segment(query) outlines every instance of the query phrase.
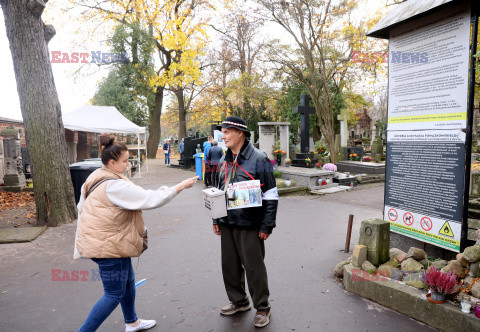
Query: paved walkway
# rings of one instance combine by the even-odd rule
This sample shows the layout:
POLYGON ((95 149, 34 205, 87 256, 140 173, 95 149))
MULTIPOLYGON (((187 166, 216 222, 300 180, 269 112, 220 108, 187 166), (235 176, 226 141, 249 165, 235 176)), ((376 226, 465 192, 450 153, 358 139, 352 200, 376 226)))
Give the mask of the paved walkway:
MULTIPOLYGON (((277 222, 278 227, 266 242, 266 262, 269 275, 272 309, 272 323, 262 331, 423 331, 431 329, 407 317, 344 291, 331 276, 332 269, 337 262, 349 256, 343 252, 348 214, 355 213, 355 227, 352 239, 352 246, 358 242, 358 228, 361 220, 381 216, 383 193, 383 185, 375 184, 335 195, 316 197, 311 196, 281 197, 277 222)), ((227 302, 221 276, 219 238, 212 233, 211 222, 203 208, 201 194, 204 184, 198 183, 194 188, 182 193, 167 206, 144 213, 149 232, 150 246, 138 262, 134 260, 137 280, 147 278, 147 282, 137 290, 137 311, 141 317, 157 320, 159 325, 151 331, 255 331, 253 324, 254 310, 231 317, 220 317, 219 308, 227 302)), ((91 281, 96 266, 91 260, 76 260, 72 259, 75 223, 49 229, 39 238, 31 243, 0 245, 1 268, 0 273, 0 331, 75 331, 80 327, 93 305, 102 294, 101 281, 91 281), (88 272, 87 281, 52 281, 52 272, 55 268, 70 273, 75 270, 88 272)), ((161 184, 170 186, 195 173, 165 167, 155 160, 141 178, 134 181, 147 188, 156 188, 161 184)), ((98 331, 124 331, 121 311, 118 307, 98 331)))

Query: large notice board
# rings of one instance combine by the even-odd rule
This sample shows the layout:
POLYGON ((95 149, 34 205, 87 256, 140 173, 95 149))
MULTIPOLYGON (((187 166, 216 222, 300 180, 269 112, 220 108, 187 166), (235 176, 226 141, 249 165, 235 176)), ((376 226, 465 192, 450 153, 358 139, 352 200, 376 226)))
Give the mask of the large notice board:
POLYGON ((389 49, 389 79, 386 177, 384 219, 391 223, 391 231, 454 251, 460 251, 465 165, 465 130, 467 126, 469 50, 470 34, 470 4, 463 3, 435 13, 394 29, 390 32, 389 49))

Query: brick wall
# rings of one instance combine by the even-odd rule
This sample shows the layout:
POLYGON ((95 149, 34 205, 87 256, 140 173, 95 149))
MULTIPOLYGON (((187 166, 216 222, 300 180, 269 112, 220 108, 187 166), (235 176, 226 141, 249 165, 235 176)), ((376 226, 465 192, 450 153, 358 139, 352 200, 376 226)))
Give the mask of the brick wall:
POLYGON ((25 132, 23 124, 18 123, 11 121, 13 122, 2 120, 0 118, 0 131, 4 129, 4 128, 11 127, 20 128, 21 130, 21 141, 22 147, 26 147, 25 132))

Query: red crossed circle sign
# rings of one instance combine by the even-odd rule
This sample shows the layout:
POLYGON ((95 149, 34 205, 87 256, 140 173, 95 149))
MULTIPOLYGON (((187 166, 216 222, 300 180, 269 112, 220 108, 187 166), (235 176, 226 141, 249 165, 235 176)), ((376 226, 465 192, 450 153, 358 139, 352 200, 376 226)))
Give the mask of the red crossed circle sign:
POLYGON ((412 214, 408 212, 403 215, 403 220, 404 222, 407 226, 411 226, 414 222, 414 218, 412 214))
POLYGON ((388 218, 392 221, 396 221, 398 217, 398 212, 394 209, 390 209, 388 212, 388 218))
POLYGON ((420 223, 422 228, 426 231, 430 231, 432 229, 433 225, 433 223, 430 218, 426 217, 423 217, 420 223))

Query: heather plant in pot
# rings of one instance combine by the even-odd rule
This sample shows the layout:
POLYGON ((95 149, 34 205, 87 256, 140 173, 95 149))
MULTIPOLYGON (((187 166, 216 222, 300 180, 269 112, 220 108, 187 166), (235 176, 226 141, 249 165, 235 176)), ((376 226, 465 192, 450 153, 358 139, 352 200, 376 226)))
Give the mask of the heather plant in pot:
POLYGON ((446 295, 451 294, 457 292, 459 288, 459 284, 456 277, 452 272, 444 273, 437 269, 433 266, 432 266, 422 273, 422 279, 425 285, 430 289, 431 295, 431 300, 439 302, 444 301, 446 295))

